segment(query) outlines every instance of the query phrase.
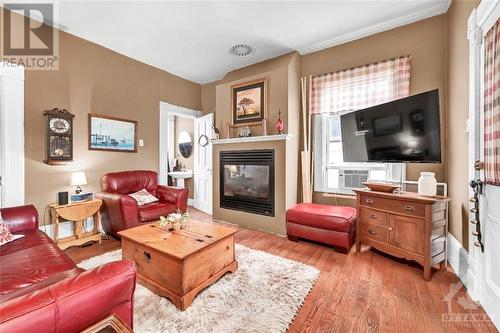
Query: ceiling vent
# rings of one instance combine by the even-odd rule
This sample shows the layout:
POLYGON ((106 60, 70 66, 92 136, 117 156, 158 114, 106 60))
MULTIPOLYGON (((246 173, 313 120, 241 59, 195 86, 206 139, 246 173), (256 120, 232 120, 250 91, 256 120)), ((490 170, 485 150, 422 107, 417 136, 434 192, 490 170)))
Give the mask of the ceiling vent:
POLYGON ((244 44, 238 44, 231 47, 230 52, 233 55, 240 57, 247 56, 252 54, 256 51, 255 50, 252 46, 244 44))

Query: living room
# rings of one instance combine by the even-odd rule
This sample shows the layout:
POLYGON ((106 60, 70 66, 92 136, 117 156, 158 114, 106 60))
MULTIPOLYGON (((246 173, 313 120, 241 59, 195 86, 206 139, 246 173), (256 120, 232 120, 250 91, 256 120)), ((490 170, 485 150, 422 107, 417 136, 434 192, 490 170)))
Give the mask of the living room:
POLYGON ((313 331, 352 332, 497 332, 500 326, 499 210, 500 158, 499 140, 500 108, 496 102, 498 65, 499 1, 418 1, 151 2, 61 1, 29 4, 15 1, 2 4, 2 65, 0 69, 0 218, 0 332, 293 332, 313 331))

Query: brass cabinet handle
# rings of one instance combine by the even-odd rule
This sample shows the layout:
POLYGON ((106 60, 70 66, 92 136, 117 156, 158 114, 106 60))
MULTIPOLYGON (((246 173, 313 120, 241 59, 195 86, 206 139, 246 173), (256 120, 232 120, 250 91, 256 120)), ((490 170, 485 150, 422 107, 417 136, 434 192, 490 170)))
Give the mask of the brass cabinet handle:
POLYGON ((144 252, 144 257, 147 263, 150 263, 151 261, 151 254, 149 252, 145 251, 144 252))
POLYGON ((371 230, 370 228, 368 231, 368 233, 371 235, 375 235, 376 233, 376 232, 371 230))
POLYGON ((374 214, 370 214, 367 216, 371 219, 376 219, 376 215, 374 214))
POLYGON ((412 206, 407 205, 407 206, 404 207, 406 211, 413 212, 414 212, 415 208, 412 206))
POLYGON ((370 204, 374 202, 373 201, 372 199, 365 199, 365 202, 370 204))

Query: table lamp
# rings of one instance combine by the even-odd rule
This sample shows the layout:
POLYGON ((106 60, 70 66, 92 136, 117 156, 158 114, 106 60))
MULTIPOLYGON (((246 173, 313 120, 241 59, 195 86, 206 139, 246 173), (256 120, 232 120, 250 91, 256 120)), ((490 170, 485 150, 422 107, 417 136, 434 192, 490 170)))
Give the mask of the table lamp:
POLYGON ((81 172, 75 172, 71 173, 70 178, 69 185, 72 186, 76 186, 75 193, 79 195, 82 191, 81 185, 87 185, 87 181, 85 173, 80 171, 81 172))

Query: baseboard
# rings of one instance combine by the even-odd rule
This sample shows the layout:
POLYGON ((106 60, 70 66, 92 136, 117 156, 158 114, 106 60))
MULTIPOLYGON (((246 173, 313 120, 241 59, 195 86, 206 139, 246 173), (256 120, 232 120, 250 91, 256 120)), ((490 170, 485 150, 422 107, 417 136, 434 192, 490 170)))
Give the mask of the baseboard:
POLYGON ((188 206, 190 206, 194 207, 194 199, 190 198, 189 197, 187 202, 188 206))
MULTIPOLYGON (((66 221, 59 224, 59 233, 58 237, 61 238, 72 236, 74 235, 74 223, 70 221, 66 221)), ((49 224, 44 226, 40 226, 39 229, 43 231, 50 237, 54 240, 54 224, 49 224)), ((84 229, 90 232, 93 228, 93 220, 94 219, 91 218, 87 219, 84 225, 84 229)), ((102 229, 100 225, 100 229, 102 232, 102 229)))
POLYGON ((468 253, 459 241, 450 234, 448 234, 448 242, 447 240, 448 248, 448 262, 464 285, 466 287, 472 282, 470 274, 468 273, 469 269, 469 255, 468 253))

